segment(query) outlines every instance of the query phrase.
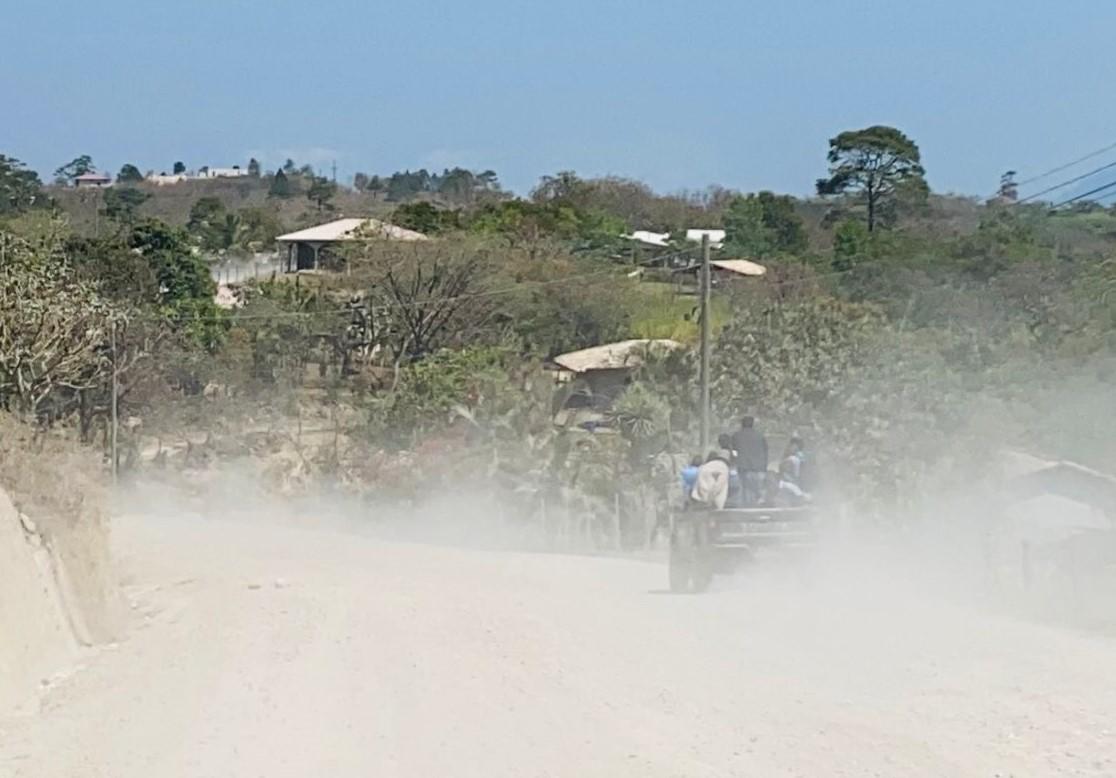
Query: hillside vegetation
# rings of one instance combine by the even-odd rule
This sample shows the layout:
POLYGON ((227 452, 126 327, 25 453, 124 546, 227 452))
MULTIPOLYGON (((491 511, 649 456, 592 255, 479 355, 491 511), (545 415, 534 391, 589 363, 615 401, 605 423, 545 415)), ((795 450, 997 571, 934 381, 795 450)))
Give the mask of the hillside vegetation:
POLYGON ((587 533, 638 544, 672 487, 674 463, 694 452, 697 415, 694 354, 688 349, 645 365, 611 412, 611 435, 555 428, 553 379, 539 367, 558 353, 630 337, 672 337, 692 346, 697 331, 692 283, 655 267, 655 253, 621 238, 632 230, 670 232, 674 264, 696 261, 695 246, 676 237, 687 228, 722 228, 728 233, 719 257, 748 257, 768 267, 765 278, 722 279, 715 292, 714 409, 721 426, 754 412, 776 438, 798 431, 820 455, 830 491, 879 515, 977 475, 995 450, 1015 446, 1116 470, 1116 442, 1110 410, 1116 355, 1116 213, 1092 202, 1057 210, 1005 196, 986 202, 928 192, 915 142, 893 128, 841 132, 819 156, 818 198, 711 190, 660 196, 638 181, 582 178, 568 171, 545 177, 526 199, 503 192, 493 171, 359 175, 356 188, 341 187, 295 167, 236 180, 195 181, 161 187, 126 182, 98 192, 43 186, 16 161, 4 156, 3 264, 0 277, 0 405, 42 425, 73 424, 90 444, 106 446, 113 362, 118 377, 123 471, 177 458, 197 469, 229 456, 262 459, 285 489, 325 482, 361 493, 410 499, 423 492, 430 478, 484 485, 537 521, 576 521, 587 533), (269 250, 276 233, 341 215, 372 214, 437 238, 425 244, 360 243, 345 255, 346 274, 253 281, 240 289, 241 306, 217 308, 210 264, 234 254, 269 250))

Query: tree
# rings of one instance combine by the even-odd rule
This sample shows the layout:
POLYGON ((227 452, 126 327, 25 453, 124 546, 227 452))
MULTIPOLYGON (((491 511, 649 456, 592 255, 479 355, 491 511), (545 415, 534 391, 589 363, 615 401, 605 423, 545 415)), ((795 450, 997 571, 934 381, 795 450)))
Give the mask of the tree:
POLYGON ((512 247, 536 244, 548 238, 571 239, 576 237, 581 225, 577 211, 571 207, 551 204, 542 204, 519 199, 487 204, 475 211, 471 216, 468 227, 471 231, 481 234, 494 234, 504 237, 512 247))
POLYGON ((319 214, 325 209, 332 210, 333 206, 330 202, 336 193, 336 184, 325 177, 315 176, 307 192, 307 198, 316 204, 319 214))
POLYGON ((287 174, 283 169, 279 169, 275 174, 269 187, 268 198, 290 198, 293 194, 293 188, 287 174))
POLYGON ((747 257, 763 258, 774 252, 776 243, 774 232, 765 224, 763 208, 758 199, 753 195, 735 197, 724 214, 724 224, 726 232, 725 249, 732 254, 747 257))
POLYGON ((43 413, 52 399, 102 385, 111 365, 105 347, 115 314, 93 287, 74 273, 56 234, 41 242, 31 242, 7 233, 0 233, 0 246, 5 260, 0 265, 0 407, 36 415, 43 413))
POLYGON ((181 229, 172 227, 156 219, 146 219, 136 223, 128 236, 129 247, 146 260, 159 284, 159 309, 176 331, 199 346, 211 351, 221 344, 225 332, 224 319, 214 300, 216 286, 205 259, 192 248, 188 235, 181 229))
POLYGON ((1016 180, 1017 171, 1010 170, 1002 174, 997 197, 1001 202, 1012 203, 1018 200, 1018 184, 1016 180))
POLYGON ((108 218, 122 225, 131 225, 135 223, 137 216, 138 208, 149 199, 150 195, 133 187, 118 187, 105 190, 104 201, 104 212, 108 218))
POLYGON ((37 173, 29 169, 19 160, 0 154, 0 215, 20 213, 30 208, 41 200, 41 183, 37 173))
POLYGON ((888 206, 894 206, 896 197, 901 194, 915 196, 926 191, 925 172, 920 163, 920 153, 916 143, 896 128, 884 126, 874 126, 864 129, 843 132, 829 141, 829 177, 817 181, 817 194, 824 196, 853 192, 863 199, 866 209, 866 223, 869 231, 874 231, 888 206))
POLYGON ((354 258, 358 267, 366 269, 371 286, 370 297, 385 319, 378 336, 397 362, 409 359, 419 359, 444 347, 478 343, 495 313, 497 303, 489 297, 478 295, 490 277, 490 256, 481 250, 451 248, 437 243, 407 245, 372 241, 359 249, 368 252, 387 252, 386 258, 378 255, 354 258))
POLYGON ((391 222, 401 227, 427 234, 434 234, 458 227, 458 211, 440 209, 429 202, 421 201, 412 203, 406 203, 399 206, 392 212, 391 222))
POLYGON ((186 165, 181 161, 175 161, 173 168, 173 174, 178 175, 185 174, 186 170, 186 165))
POLYGON ((217 196, 203 196, 197 200, 191 208, 186 228, 189 233, 196 238, 203 248, 215 251, 224 248, 223 230, 227 213, 224 203, 217 196))
POLYGON ((72 184, 77 177, 94 171, 94 166, 90 155, 81 155, 68 163, 58 168, 54 173, 55 183, 61 185, 72 184))
POLYGON ((288 158, 285 162, 281 169, 285 173, 289 176, 298 172, 298 168, 293 159, 288 158))
POLYGON ((476 177, 482 188, 487 191, 499 191, 501 187, 499 182, 497 173, 489 168, 476 175, 476 177))
POLYGON ((421 169, 413 173, 408 170, 392 174, 383 185, 387 200, 393 202, 403 202, 411 199, 421 193, 432 191, 432 178, 427 170, 421 169))
POLYGON ((559 262, 533 262, 514 275, 525 282, 520 293, 502 298, 498 316, 507 321, 518 342, 522 352, 547 357, 574 350, 632 337, 632 310, 639 304, 646 304, 644 298, 635 296, 628 291, 635 284, 624 279, 611 279, 604 285, 598 277, 571 280, 570 275, 591 275, 573 266, 559 262))
POLYGON ((242 226, 240 216, 234 213, 226 213, 224 218, 219 224, 216 233, 216 243, 218 250, 226 251, 232 248, 240 242, 242 226))
POLYGON ((584 207, 584 198, 587 194, 587 184, 573 171, 561 171, 553 176, 548 175, 541 178, 539 183, 531 193, 531 199, 538 203, 561 203, 576 207, 584 207))
POLYGON ((261 173, 261 167, 259 162, 256 158, 251 158, 248 163, 247 172, 250 177, 259 178, 261 173))
POLYGON ((274 243, 275 237, 282 232, 282 225, 276 215, 270 210, 263 208, 250 207, 242 209, 239 213, 241 236, 244 243, 250 248, 257 250, 267 247, 274 243))
POLYGON ((128 163, 123 165, 118 174, 116 179, 117 183, 121 183, 126 184, 142 182, 144 177, 136 165, 128 163))
POLYGON ((834 237, 832 267, 836 272, 846 272, 850 270, 868 253, 871 246, 872 236, 867 230, 864 224, 856 220, 844 220, 836 229, 834 237))
POLYGON ((353 188, 359 191, 363 191, 368 188, 368 184, 370 180, 368 174, 362 172, 358 172, 354 175, 353 182, 353 188))

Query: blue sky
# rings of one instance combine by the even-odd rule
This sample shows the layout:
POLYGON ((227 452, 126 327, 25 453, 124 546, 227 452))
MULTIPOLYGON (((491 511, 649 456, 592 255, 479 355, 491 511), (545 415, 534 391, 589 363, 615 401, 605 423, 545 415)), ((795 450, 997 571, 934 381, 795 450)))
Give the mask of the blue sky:
POLYGON ((45 175, 81 152, 112 172, 128 161, 144 169, 168 169, 177 158, 195 166, 242 164, 253 154, 272 167, 288 156, 326 168, 336 159, 339 175, 422 167, 494 168, 507 185, 524 192, 542 174, 562 169, 636 177, 666 192, 711 184, 805 194, 825 169, 826 140, 840 130, 880 123, 897 125, 919 142, 934 190, 989 195, 1004 169, 1035 173, 1116 140, 1116 58, 1110 55, 1116 3, 1087 0, 940 0, 914 3, 831 0, 641 2, 496 0, 385 2, 255 0, 5 0, 1 18, 6 32, 0 55, 0 152, 22 159, 45 175))

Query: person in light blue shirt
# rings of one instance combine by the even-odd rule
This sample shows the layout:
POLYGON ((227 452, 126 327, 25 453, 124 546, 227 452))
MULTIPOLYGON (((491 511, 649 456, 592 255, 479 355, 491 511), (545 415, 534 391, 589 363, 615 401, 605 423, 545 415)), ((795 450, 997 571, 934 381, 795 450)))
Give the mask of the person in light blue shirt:
POLYGON ((694 456, 691 461, 690 464, 682 469, 681 474, 684 504, 688 502, 697 479, 699 469, 703 463, 701 456, 694 456))

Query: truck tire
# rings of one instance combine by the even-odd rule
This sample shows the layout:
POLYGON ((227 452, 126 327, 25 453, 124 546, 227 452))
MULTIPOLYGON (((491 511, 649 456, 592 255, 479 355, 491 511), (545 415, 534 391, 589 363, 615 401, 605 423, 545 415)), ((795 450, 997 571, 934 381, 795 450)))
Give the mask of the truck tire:
POLYGON ((708 535, 709 529, 705 523, 701 522, 694 527, 693 540, 693 562, 691 570, 691 591, 695 593, 705 592, 709 588, 714 574, 712 553, 708 535))
POLYGON ((686 525, 674 527, 670 537, 670 551, 668 565, 668 573, 670 590, 675 593, 689 593, 693 573, 694 561, 692 535, 692 528, 686 525))

